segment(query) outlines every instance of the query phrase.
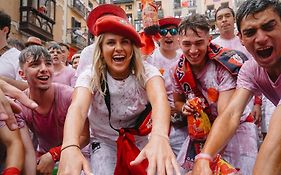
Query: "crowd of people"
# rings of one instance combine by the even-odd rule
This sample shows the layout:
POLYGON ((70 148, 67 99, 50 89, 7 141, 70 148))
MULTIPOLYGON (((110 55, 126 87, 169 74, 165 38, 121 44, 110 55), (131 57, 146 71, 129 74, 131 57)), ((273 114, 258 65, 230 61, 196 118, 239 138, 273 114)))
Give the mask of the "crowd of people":
POLYGON ((71 62, 68 61, 69 49, 67 44, 51 41, 44 45, 38 37, 30 36, 24 45, 17 40, 9 39, 11 20, 8 14, 0 10, 0 144, 0 170, 3 175, 69 174, 126 175, 134 174, 145 175, 163 174, 172 175, 188 174, 197 175, 226 174, 262 175, 266 174, 277 175, 281 173, 281 152, 279 148, 281 137, 279 125, 281 110, 281 52, 278 48, 281 43, 281 3, 277 0, 246 0, 239 8, 236 14, 231 7, 220 6, 216 11, 214 20, 221 35, 214 39, 210 33, 210 25, 206 16, 199 14, 192 14, 183 19, 168 17, 159 20, 158 39, 153 42, 158 44, 150 55, 143 55, 141 48, 148 45, 129 22, 123 9, 112 4, 102 4, 92 10, 87 19, 88 30, 95 36, 95 42, 72 56, 71 62), (261 141, 258 133, 260 126, 263 137, 261 141), (235 31, 235 23, 238 31, 235 31))

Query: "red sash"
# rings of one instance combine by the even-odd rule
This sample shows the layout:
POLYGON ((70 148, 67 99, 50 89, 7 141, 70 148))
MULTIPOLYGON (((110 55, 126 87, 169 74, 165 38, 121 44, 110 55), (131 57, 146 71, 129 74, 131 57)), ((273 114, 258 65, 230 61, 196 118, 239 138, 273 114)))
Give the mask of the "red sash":
POLYGON ((194 93, 196 97, 198 97, 202 99, 204 99, 205 109, 204 107, 204 112, 208 115, 211 122, 214 121, 215 117, 212 116, 210 111, 208 102, 207 101, 201 92, 201 91, 198 90, 196 84, 190 65, 187 60, 186 60, 184 55, 182 55, 180 59, 176 68, 174 76, 175 76, 175 81, 176 79, 177 83, 181 85, 181 89, 182 89, 187 99, 189 93, 194 93))

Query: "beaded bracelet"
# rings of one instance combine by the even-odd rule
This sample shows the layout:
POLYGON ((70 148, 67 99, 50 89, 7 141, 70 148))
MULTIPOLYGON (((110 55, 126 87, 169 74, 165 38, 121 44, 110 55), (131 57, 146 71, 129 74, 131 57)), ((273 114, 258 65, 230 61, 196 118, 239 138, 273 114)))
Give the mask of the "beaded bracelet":
POLYGON ((204 159, 209 161, 210 162, 214 161, 213 160, 212 156, 210 154, 204 153, 199 153, 199 154, 195 156, 195 162, 200 159, 204 159))
POLYGON ((75 144, 71 144, 71 145, 66 146, 61 149, 61 152, 66 149, 70 147, 76 147, 80 149, 80 146, 75 144))

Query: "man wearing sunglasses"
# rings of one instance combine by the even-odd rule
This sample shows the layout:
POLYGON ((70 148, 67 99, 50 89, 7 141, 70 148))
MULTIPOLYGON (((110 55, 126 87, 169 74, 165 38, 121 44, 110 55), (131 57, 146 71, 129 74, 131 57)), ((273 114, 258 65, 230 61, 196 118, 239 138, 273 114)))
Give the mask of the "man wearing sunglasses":
POLYGON ((154 50, 153 54, 147 57, 147 61, 155 66, 159 69, 162 74, 165 81, 165 85, 168 97, 169 102, 171 107, 171 120, 170 143, 173 150, 176 156, 178 154, 182 144, 185 139, 187 134, 185 125, 186 120, 182 118, 180 114, 176 112, 174 105, 173 94, 172 84, 170 74, 172 72, 171 68, 175 66, 179 59, 182 52, 179 48, 178 39, 178 26, 181 20, 182 19, 171 17, 167 17, 159 20, 160 29, 158 33, 162 36, 159 41, 160 47, 154 50))

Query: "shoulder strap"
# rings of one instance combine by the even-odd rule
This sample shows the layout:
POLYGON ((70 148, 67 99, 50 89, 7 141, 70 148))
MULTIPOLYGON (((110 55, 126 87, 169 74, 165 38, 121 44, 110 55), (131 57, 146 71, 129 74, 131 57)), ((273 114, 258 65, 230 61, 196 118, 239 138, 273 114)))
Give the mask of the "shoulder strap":
POLYGON ((106 81, 102 81, 101 86, 103 92, 105 89, 105 95, 104 97, 105 103, 107 107, 109 114, 109 124, 111 128, 118 132, 119 132, 119 129, 114 128, 111 123, 111 111, 110 98, 110 94, 108 84, 106 81))
POLYGON ((121 132, 125 131, 135 135, 146 135, 150 132, 151 128, 151 127, 145 125, 149 125, 150 121, 151 113, 152 108, 150 103, 147 104, 145 109, 139 115, 136 122, 134 127, 130 128, 124 128, 118 129, 114 127, 113 126, 111 123, 111 111, 110 98, 110 94, 108 84, 105 80, 101 84, 102 91, 106 90, 105 91, 105 95, 104 98, 109 114, 109 124, 111 128, 120 133, 121 132))

